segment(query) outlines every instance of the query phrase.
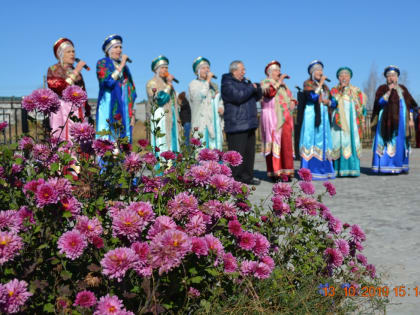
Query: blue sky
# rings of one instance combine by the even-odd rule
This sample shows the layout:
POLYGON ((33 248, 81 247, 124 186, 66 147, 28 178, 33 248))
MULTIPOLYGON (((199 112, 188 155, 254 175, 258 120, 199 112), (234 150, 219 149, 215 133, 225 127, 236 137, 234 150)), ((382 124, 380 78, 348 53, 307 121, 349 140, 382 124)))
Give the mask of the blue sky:
POLYGON ((395 64, 408 73, 409 88, 415 98, 420 99, 420 1, 415 0, 397 1, 384 0, 346 1, 280 1, 250 1, 246 0, 202 1, 99 1, 95 0, 55 1, 16 1, 3 0, 1 4, 0 21, 1 47, 0 96, 22 96, 41 86, 48 67, 56 62, 52 52, 52 45, 60 37, 69 37, 75 44, 76 54, 91 66, 91 72, 83 72, 89 97, 97 98, 98 85, 94 69, 97 60, 103 57, 101 46, 105 37, 116 32, 124 37, 123 50, 133 61, 130 67, 136 86, 139 100, 145 98, 145 84, 153 75, 150 69, 150 62, 161 53, 170 59, 170 72, 181 81, 176 87, 177 91, 186 90, 189 82, 193 79, 192 60, 201 55, 211 60, 213 72, 219 76, 227 71, 229 63, 237 58, 244 61, 248 77, 253 81, 259 81, 264 78, 264 66, 274 58, 281 62, 283 71, 292 76, 288 83, 294 92, 296 84, 300 86, 307 77, 307 66, 314 58, 324 61, 326 74, 336 83, 335 72, 341 66, 348 65, 354 72, 353 84, 362 87, 368 77, 372 64, 376 64, 379 74, 388 64, 395 64))

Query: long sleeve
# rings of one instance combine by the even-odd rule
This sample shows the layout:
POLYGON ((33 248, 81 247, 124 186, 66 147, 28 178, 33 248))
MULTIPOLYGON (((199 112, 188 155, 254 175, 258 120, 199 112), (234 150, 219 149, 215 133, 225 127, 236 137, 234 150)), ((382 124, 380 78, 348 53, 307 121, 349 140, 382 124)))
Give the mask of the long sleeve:
POLYGON ((113 88, 117 82, 117 81, 112 78, 112 74, 114 70, 108 63, 108 66, 105 58, 104 58, 98 61, 96 69, 97 73, 97 77, 100 85, 101 85, 105 88, 109 89, 113 89, 113 88))
MULTIPOLYGON (((240 89, 235 82, 231 80, 229 81, 222 78, 222 86, 221 88, 223 100, 235 105, 239 105, 245 102, 249 99, 254 96, 257 91, 252 84, 246 85, 242 83, 240 89)), ((261 96, 261 89, 259 89, 261 96)))
POLYGON ((48 87, 61 97, 63 90, 69 86, 69 82, 68 84, 65 79, 55 74, 52 68, 55 66, 48 68, 47 77, 47 81, 48 87))

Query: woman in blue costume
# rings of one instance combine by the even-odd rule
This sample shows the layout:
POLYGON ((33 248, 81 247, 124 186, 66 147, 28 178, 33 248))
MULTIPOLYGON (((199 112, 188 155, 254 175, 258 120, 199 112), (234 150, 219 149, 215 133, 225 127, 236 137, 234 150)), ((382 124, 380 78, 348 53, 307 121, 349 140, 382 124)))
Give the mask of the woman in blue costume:
POLYGON ((335 171, 334 171, 331 157, 332 151, 332 142, 330 125, 328 111, 328 106, 336 107, 335 101, 331 99, 330 93, 328 87, 323 83, 327 79, 323 72, 323 63, 315 59, 309 66, 308 71, 310 78, 304 82, 304 88, 305 104, 299 107, 298 120, 301 128, 299 148, 301 159, 301 168, 306 168, 311 171, 314 180, 325 180, 335 178, 335 171))
POLYGON ((350 84, 351 79, 353 74, 351 69, 347 67, 340 67, 336 74, 339 84, 331 89, 331 95, 337 105, 332 114, 332 130, 333 150, 332 155, 334 162, 334 166, 337 176, 360 176, 360 164, 362 131, 366 114, 366 95, 358 88, 350 84))
MULTIPOLYGON (((107 37, 104 42, 102 48, 106 56, 97 62, 97 76, 99 83, 99 92, 96 116, 96 131, 97 133, 103 130, 109 130, 112 125, 117 119, 121 119, 122 125, 122 130, 118 136, 122 138, 127 137, 129 142, 132 143, 132 127, 134 124, 133 108, 136 97, 135 87, 129 70, 127 64, 128 56, 122 53, 122 37, 114 34, 107 37)), ((110 140, 115 140, 113 136, 106 137, 97 135, 98 138, 106 138, 110 140)), ((110 131, 114 134, 114 130, 110 131)))
POLYGON ((146 87, 148 98, 148 111, 147 116, 150 117, 151 143, 154 148, 158 148, 160 152, 169 151, 178 152, 180 151, 179 140, 180 123, 179 116, 179 110, 174 89, 172 85, 174 78, 168 71, 169 59, 161 55, 152 61, 151 67, 155 75, 152 79, 148 81, 146 87), (155 136, 157 129, 162 136, 155 136))
POLYGON ((382 85, 377 89, 372 116, 372 128, 376 129, 375 139, 373 145, 373 155, 372 168, 375 173, 408 173, 409 167, 410 138, 413 136, 410 129, 414 126, 413 115, 413 111, 419 111, 419 107, 405 86, 398 84, 398 78, 400 74, 399 68, 395 66, 390 66, 385 69, 384 74, 386 78, 386 84, 382 85))
POLYGON ((223 144, 222 121, 222 116, 224 111, 223 102, 220 97, 217 85, 213 82, 210 81, 214 76, 210 69, 210 61, 203 57, 197 57, 193 63, 193 70, 197 77, 189 85, 189 96, 192 116, 191 119, 191 124, 193 128, 198 128, 198 131, 203 134, 205 143, 207 148, 222 150, 223 144))

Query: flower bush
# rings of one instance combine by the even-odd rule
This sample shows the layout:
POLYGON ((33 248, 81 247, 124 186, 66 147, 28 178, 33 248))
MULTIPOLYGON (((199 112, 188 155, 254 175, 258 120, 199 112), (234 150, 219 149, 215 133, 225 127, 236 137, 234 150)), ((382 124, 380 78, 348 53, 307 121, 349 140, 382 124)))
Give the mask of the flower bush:
MULTIPOLYGON (((272 202, 268 205, 253 206, 248 199, 253 189, 232 179, 230 166, 241 164, 242 158, 238 153, 204 149, 199 138, 193 138, 192 146, 178 153, 153 149, 147 140, 140 141, 138 147, 131 147, 126 138, 120 138, 121 123, 117 120, 108 131, 99 132, 101 139, 94 139, 93 127, 83 122, 75 123, 72 131, 74 145, 47 136, 39 144, 29 137, 23 137, 18 144, 2 147, 0 157, 0 306, 2 312, 96 314, 121 314, 208 311, 211 299, 251 293, 255 286, 269 280, 279 266, 294 270, 302 284, 308 274, 317 274, 351 283, 356 288, 375 276, 375 269, 361 253, 365 236, 360 227, 341 223, 314 195, 310 172, 302 172, 305 182, 289 184, 280 183, 273 186, 272 202)), ((38 110, 47 113, 56 111, 56 98, 48 91, 37 91, 23 100, 23 106, 29 110, 38 110)), ((73 87, 62 94, 77 107, 86 100, 82 90, 73 87)), ((325 186, 332 196, 334 186, 325 186)), ((158 129, 155 136, 162 136, 158 129)), ((299 287, 299 280, 292 285, 299 287)))

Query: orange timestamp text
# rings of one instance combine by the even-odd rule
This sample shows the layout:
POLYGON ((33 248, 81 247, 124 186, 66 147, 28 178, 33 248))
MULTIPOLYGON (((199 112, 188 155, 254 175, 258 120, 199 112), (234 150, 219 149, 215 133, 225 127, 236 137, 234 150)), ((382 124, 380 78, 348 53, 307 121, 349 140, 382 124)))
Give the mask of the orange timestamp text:
POLYGON ((338 290, 342 290, 347 298, 348 297, 358 296, 361 297, 390 297, 388 296, 402 297, 411 296, 420 297, 420 290, 418 286, 414 287, 407 287, 402 285, 394 287, 383 286, 379 287, 373 286, 364 286, 359 289, 352 286, 345 286, 337 289, 333 286, 325 287, 322 288, 324 296, 334 297, 337 291, 338 290))

